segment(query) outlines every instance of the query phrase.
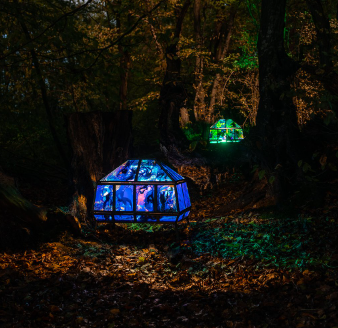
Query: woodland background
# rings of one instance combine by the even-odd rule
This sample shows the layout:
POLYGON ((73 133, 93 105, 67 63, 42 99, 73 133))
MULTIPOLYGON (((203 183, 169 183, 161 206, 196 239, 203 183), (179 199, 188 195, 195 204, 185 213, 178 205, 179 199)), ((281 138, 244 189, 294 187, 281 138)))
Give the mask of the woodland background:
POLYGON ((337 135, 338 83, 337 58, 338 36, 338 0, 143 0, 33 0, 0 0, 0 92, 1 96, 0 161, 0 321, 6 327, 270 327, 337 327, 338 287, 337 267, 338 203, 338 150, 337 135), (178 240, 172 228, 154 225, 119 225, 112 232, 104 225, 94 230, 91 209, 96 182, 126 160, 132 158, 157 158, 167 163, 187 178, 192 201, 191 226, 180 225, 178 240), (231 118, 244 128, 245 140, 239 143, 219 145, 208 144, 209 127, 220 118, 231 118))

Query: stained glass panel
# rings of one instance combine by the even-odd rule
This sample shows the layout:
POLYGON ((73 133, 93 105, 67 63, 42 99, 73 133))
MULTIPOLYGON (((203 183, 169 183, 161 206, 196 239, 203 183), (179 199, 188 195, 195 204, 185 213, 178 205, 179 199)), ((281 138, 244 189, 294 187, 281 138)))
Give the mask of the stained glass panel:
POLYGON ((134 216, 132 215, 115 215, 114 217, 116 221, 134 221, 134 216))
POLYGON ((243 130, 241 129, 235 129, 234 131, 235 139, 244 139, 244 137, 243 130))
POLYGON ((179 206, 179 210, 182 211, 186 208, 184 200, 183 192, 182 188, 182 184, 178 184, 177 187, 178 198, 179 206))
POLYGON ((133 211, 133 186, 127 185, 116 185, 116 211, 133 211))
POLYGON ((95 219, 98 221, 109 221, 107 220, 111 221, 112 220, 112 216, 104 215, 94 215, 95 219))
POLYGON ((185 179, 179 174, 169 167, 167 165, 163 164, 162 164, 165 169, 169 172, 176 182, 177 181, 185 179))
POLYGON ((135 179, 136 174, 139 160, 128 160, 128 161, 124 163, 117 168, 112 172, 101 180, 102 181, 134 181, 135 179))
POLYGON ((186 183, 181 183, 176 186, 177 181, 185 180, 182 176, 166 165, 160 164, 154 160, 129 160, 116 169, 102 180, 106 182, 97 186, 94 204, 94 213, 96 221, 110 221, 114 219, 117 222, 145 222, 152 223, 169 222, 173 223, 178 220, 182 220, 189 214, 181 212, 191 205, 186 183), (162 212, 162 215, 156 214, 150 214, 153 212, 162 212), (159 180, 161 184, 157 184, 159 180))
POLYGON ((174 185, 158 185, 157 191, 157 195, 158 211, 161 212, 170 212, 177 211, 176 197, 174 185))
POLYGON ((142 160, 137 180, 140 181, 172 181, 170 178, 162 169, 156 162, 155 160, 142 160))
POLYGON ((190 207, 191 206, 190 197, 188 192, 187 185, 186 183, 183 183, 182 186, 184 197, 186 207, 190 207))
POLYGON ((210 143, 234 142, 238 142, 243 139, 244 139, 243 131, 239 125, 232 120, 230 119, 224 120, 226 119, 221 119, 215 123, 210 129, 209 138, 210 143))
POLYGON ((97 188, 96 192, 96 196, 94 206, 94 210, 101 211, 112 211, 113 209, 113 186, 111 185, 98 185, 97 188))
POLYGON ((136 218, 137 222, 141 223, 145 223, 149 222, 152 223, 157 222, 157 218, 155 217, 148 216, 142 215, 137 215, 136 218))
POLYGON ((181 214, 178 219, 178 222, 182 220, 184 216, 184 214, 181 214))
POLYGON ((177 218, 177 216, 163 216, 161 217, 160 217, 159 221, 162 222, 175 222, 177 218))
POLYGON ((140 186, 136 186, 136 193, 137 205, 136 210, 139 211, 146 211, 146 212, 155 210, 154 209, 154 186, 152 185, 138 185, 140 186))

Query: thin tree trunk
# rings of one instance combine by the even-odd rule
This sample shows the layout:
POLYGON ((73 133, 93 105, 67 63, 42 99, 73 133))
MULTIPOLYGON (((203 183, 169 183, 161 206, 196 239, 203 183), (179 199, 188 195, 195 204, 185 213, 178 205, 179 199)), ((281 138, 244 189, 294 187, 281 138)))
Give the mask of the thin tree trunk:
MULTIPOLYGON (((234 21, 238 7, 232 7, 230 11, 228 19, 220 21, 216 24, 216 29, 215 34, 216 36, 212 51, 215 63, 221 63, 229 50, 231 37, 233 30, 234 25, 234 21)), ((221 74, 217 73, 214 80, 210 95, 210 100, 206 115, 205 121, 210 124, 214 122, 215 116, 215 106, 217 103, 218 98, 220 94, 220 84, 222 79, 221 74)))
POLYGON ((311 73, 312 77, 322 82, 326 90, 334 96, 330 105, 337 116, 338 110, 338 104, 337 100, 338 90, 338 74, 334 71, 332 54, 333 56, 332 41, 331 43, 332 33, 329 19, 325 13, 322 4, 320 0, 306 0, 307 5, 311 13, 316 31, 316 39, 319 49, 319 62, 320 68, 319 70, 308 65, 303 67, 307 72, 311 73))
POLYGON ((205 111, 205 93, 203 85, 203 64, 202 49, 203 39, 201 27, 201 8, 202 0, 195 0, 194 5, 194 30, 196 46, 197 49, 196 53, 195 72, 195 91, 196 89, 194 104, 194 116, 196 121, 203 120, 205 111))
MULTIPOLYGON (((127 110, 127 104, 128 84, 128 80, 131 62, 131 58, 129 53, 127 49, 119 43, 118 46, 118 50, 120 54, 120 82, 119 97, 120 101, 119 108, 121 110, 127 110)), ((120 31, 121 29, 121 19, 118 14, 117 17, 117 26, 120 31)), ((130 22, 130 15, 128 15, 128 22, 130 22)))
POLYGON ((321 67, 332 68, 333 63, 332 60, 331 37, 331 31, 329 19, 326 16, 322 4, 320 0, 306 0, 307 5, 311 13, 315 27, 317 36, 317 43, 319 47, 319 55, 320 63, 321 67))
MULTIPOLYGON (((64 150, 58 135, 55 128, 53 121, 53 117, 51 107, 48 99, 46 83, 41 70, 39 61, 36 52, 31 43, 30 47, 30 51, 35 69, 36 76, 38 84, 39 84, 43 102, 46 112, 48 120, 49 127, 56 146, 59 153, 61 157, 67 168, 69 167, 69 159, 64 150)), ((19 16, 20 22, 21 27, 23 31, 27 41, 31 41, 31 37, 30 34, 19 9, 19 5, 17 2, 17 11, 19 16)))
POLYGON ((119 93, 120 103, 119 109, 122 110, 127 110, 127 104, 128 84, 128 80, 131 61, 130 55, 128 51, 124 49, 124 47, 120 45, 118 47, 121 55, 120 64, 120 89, 119 93))

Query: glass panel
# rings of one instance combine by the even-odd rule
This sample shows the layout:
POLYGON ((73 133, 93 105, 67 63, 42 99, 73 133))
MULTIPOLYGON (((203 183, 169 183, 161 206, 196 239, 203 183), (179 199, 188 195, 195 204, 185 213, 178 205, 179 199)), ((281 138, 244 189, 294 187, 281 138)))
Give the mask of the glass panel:
POLYGON ((225 127, 226 123, 226 120, 225 119, 221 119, 218 121, 213 125, 210 127, 213 129, 225 128, 226 126, 225 127))
POLYGON ((116 221, 134 221, 134 219, 133 215, 116 215, 114 216, 115 220, 116 221))
POLYGON ((235 141, 234 140, 234 129, 227 129, 226 132, 226 136, 227 142, 235 141))
POLYGON ((172 212, 177 211, 177 207, 175 194, 175 190, 173 185, 158 185, 157 190, 157 195, 158 211, 161 212, 172 212))
POLYGON ((134 181, 135 179, 137 169, 139 160, 128 160, 128 161, 124 163, 117 168, 112 172, 101 180, 102 181, 134 181))
POLYGON ((178 222, 182 220, 184 217, 185 213, 183 214, 181 214, 178 219, 178 222))
POLYGON ((183 180, 184 178, 179 174, 175 171, 166 165, 164 164, 162 164, 165 169, 169 172, 174 179, 174 180, 178 181, 179 180, 183 180))
POLYGON ((219 130, 211 129, 209 134, 209 138, 210 142, 217 142, 217 131, 219 130))
POLYGON ((235 139, 240 140, 240 139, 244 139, 243 130, 241 129, 235 129, 234 131, 235 139))
POLYGON ((144 211, 148 212, 150 211, 154 211, 154 186, 152 185, 138 185, 140 186, 136 186, 136 193, 137 205, 136 210, 139 211, 144 211))
POLYGON ((211 129, 215 129, 232 128, 240 128, 240 126, 235 122, 231 119, 226 119, 228 120, 222 119, 221 119, 216 122, 216 123, 211 126, 211 129))
POLYGON ((98 185, 97 188, 96 192, 96 196, 94 206, 94 210, 101 211, 113 211, 113 186, 111 185, 98 185))
POLYGON ((162 222, 176 222, 177 216, 162 216, 159 221, 162 222))
POLYGON ((210 132, 209 137, 210 143, 231 142, 237 141, 240 139, 244 139, 243 131, 239 125, 232 120, 230 119, 224 120, 226 119, 222 119, 217 122, 210 128, 210 132))
POLYGON ((219 143, 223 142, 227 142, 227 130, 218 130, 218 134, 217 141, 219 143))
POLYGON ((178 198, 179 206, 179 210, 182 211, 186 208, 183 194, 182 185, 183 184, 178 184, 177 186, 178 198))
POLYGON ((133 186, 125 185, 117 185, 116 188, 116 211, 133 211, 133 186))
POLYGON ((111 221, 112 219, 112 217, 107 215, 94 215, 95 219, 98 221, 111 221))
POLYGON ((240 128, 240 126, 232 120, 231 119, 227 119, 229 120, 226 120, 225 125, 226 128, 240 128))
POLYGON ((191 206, 190 197, 188 192, 187 185, 186 183, 183 183, 182 186, 184 197, 186 207, 190 207, 191 206))
POLYGON ((157 218, 155 217, 148 216, 142 215, 137 215, 136 218, 137 222, 141 223, 145 223, 147 222, 152 223, 157 222, 157 218))
POLYGON ((137 180, 140 181, 172 181, 170 178, 162 169, 156 162, 155 160, 142 160, 137 180))

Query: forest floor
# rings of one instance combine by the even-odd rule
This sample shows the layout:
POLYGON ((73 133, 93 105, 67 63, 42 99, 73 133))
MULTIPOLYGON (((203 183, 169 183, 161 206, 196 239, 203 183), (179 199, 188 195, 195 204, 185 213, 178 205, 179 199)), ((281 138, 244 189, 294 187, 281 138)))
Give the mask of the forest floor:
POLYGON ((331 208, 309 211, 290 216, 267 209, 242 212, 238 211, 222 216, 215 217, 214 212, 217 207, 236 198, 241 186, 233 188, 228 187, 194 200, 190 226, 184 223, 179 226, 180 240, 171 225, 119 225, 113 230, 102 224, 97 231, 86 230, 80 238, 65 232, 58 240, 41 244, 36 248, 19 252, 0 254, 0 326, 5 328, 16 327, 230 327, 338 327, 338 230, 337 201, 331 201, 331 208))

